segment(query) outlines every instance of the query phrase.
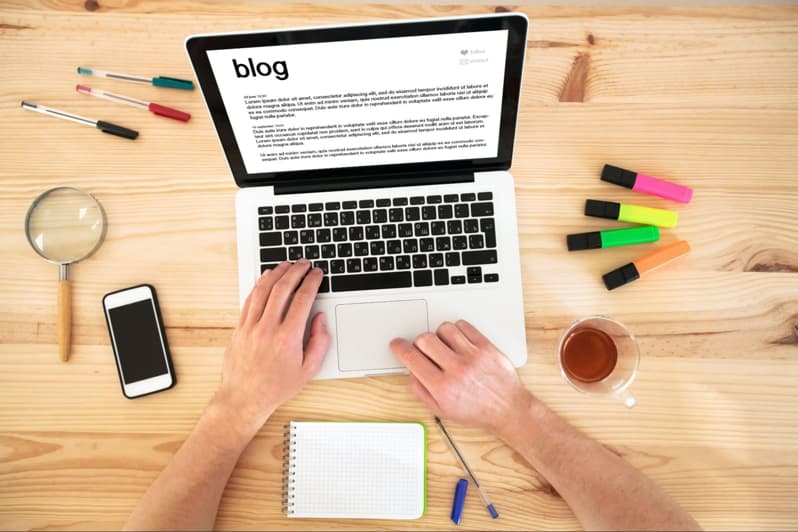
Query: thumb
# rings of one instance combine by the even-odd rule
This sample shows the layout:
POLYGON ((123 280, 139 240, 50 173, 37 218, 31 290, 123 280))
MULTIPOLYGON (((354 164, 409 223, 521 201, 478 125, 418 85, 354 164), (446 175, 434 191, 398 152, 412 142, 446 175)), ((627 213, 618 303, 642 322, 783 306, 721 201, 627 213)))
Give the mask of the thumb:
POLYGON ((327 328, 326 317, 323 313, 317 313, 312 319, 309 337, 304 350, 303 371, 307 380, 310 380, 318 371, 330 344, 330 336, 327 328))

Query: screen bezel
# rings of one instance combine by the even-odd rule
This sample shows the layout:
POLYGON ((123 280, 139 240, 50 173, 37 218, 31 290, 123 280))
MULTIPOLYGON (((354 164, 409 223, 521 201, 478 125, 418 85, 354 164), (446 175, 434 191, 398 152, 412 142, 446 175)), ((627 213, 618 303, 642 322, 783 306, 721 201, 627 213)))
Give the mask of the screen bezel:
POLYGON ((168 355, 168 350, 163 331, 163 327, 157 305, 154 290, 148 285, 142 285, 107 294, 103 299, 104 310, 121 385, 125 396, 129 398, 133 398, 169 388, 174 384, 174 379, 171 361, 168 355), (151 303, 156 323, 156 327, 161 345, 161 352, 166 363, 166 373, 130 383, 125 383, 121 360, 114 332, 113 323, 110 313, 112 309, 138 302, 147 300, 151 303))
POLYGON ((494 15, 356 25, 241 33, 196 35, 186 38, 185 46, 236 184, 240 187, 288 184, 299 182, 330 184, 340 180, 387 179, 426 173, 430 175, 475 173, 479 171, 506 170, 511 164, 524 59, 528 21, 524 14, 514 13, 494 15), (473 159, 291 171, 253 173, 247 171, 206 53, 213 50, 398 37, 488 31, 508 29, 508 36, 497 156, 493 158, 473 159))

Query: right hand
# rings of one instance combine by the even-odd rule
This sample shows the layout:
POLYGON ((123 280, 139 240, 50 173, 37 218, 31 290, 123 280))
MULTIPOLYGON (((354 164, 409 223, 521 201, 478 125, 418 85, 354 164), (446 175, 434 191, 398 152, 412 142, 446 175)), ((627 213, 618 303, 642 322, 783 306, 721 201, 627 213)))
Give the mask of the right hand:
POLYGON ((417 337, 412 344, 401 338, 394 339, 389 345, 393 353, 411 372, 409 383, 411 389, 437 416, 467 425, 480 427, 501 436, 501 429, 512 425, 527 412, 533 397, 525 388, 508 358, 471 324, 463 320, 454 323, 444 322, 435 333, 427 332, 417 337))

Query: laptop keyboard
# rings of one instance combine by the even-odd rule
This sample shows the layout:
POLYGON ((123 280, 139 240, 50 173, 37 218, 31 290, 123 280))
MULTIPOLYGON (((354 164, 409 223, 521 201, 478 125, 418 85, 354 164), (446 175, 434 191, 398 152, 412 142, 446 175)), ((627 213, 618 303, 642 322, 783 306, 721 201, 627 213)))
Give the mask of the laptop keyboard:
POLYGON ((494 266, 498 263, 493 199, 491 191, 475 193, 398 197, 352 201, 263 206, 258 208, 261 272, 285 260, 294 261, 304 257, 326 273, 319 292, 331 292, 488 283, 499 282, 499 274, 483 272, 484 266, 494 266))

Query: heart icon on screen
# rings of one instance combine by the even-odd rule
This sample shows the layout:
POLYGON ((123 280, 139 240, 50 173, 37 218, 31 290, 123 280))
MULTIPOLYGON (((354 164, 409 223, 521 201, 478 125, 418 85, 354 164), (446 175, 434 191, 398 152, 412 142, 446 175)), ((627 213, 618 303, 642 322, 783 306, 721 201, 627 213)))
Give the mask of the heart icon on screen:
POLYGON ((468 50, 464 49, 459 52, 463 55, 467 55, 468 54, 468 50))

